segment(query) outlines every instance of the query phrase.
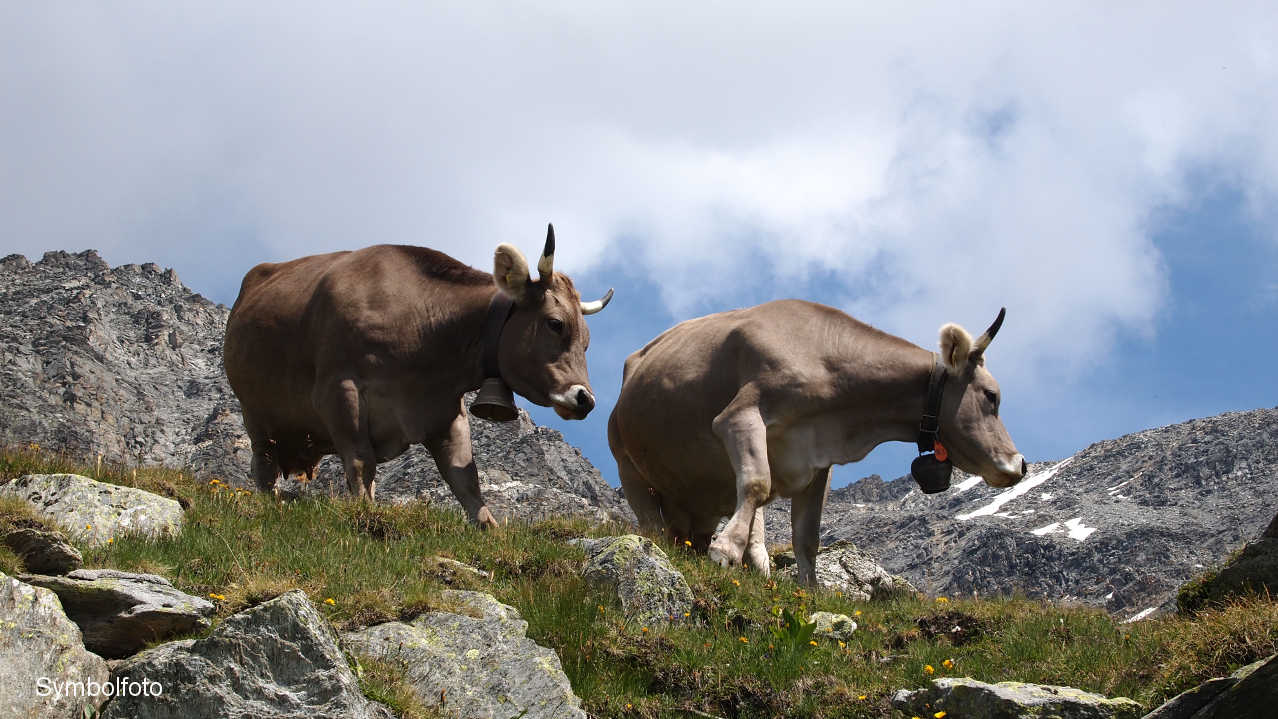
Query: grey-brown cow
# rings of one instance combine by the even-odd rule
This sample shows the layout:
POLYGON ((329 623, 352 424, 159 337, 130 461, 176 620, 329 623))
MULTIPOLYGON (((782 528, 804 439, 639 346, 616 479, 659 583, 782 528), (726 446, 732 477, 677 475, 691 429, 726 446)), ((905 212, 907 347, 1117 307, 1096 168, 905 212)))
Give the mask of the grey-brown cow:
MULTIPOLYGON (((746 562, 766 574, 771 564, 764 543, 762 506, 779 496, 792 498, 793 541, 801 581, 812 584, 820 523, 832 465, 858 461, 883 441, 916 441, 936 355, 909 342, 873 328, 833 308, 804 301, 784 300, 689 320, 670 329, 627 358, 620 395, 609 420, 608 437, 626 497, 645 529, 662 528, 726 565, 746 562), (731 516, 719 537, 710 543, 718 521, 731 516)), ((955 323, 940 328, 940 357, 948 371, 940 413, 940 440, 956 465, 1000 488, 1020 481, 1027 468, 998 416, 999 390, 982 357, 1002 316, 977 341, 955 323)))
POLYGON ((554 235, 551 227, 538 265, 539 279, 532 281, 525 256, 508 243, 496 247, 493 276, 469 267, 440 252, 420 247, 388 245, 307 257, 283 263, 258 265, 247 273, 227 324, 224 349, 226 375, 240 402, 253 451, 252 474, 261 491, 272 490, 279 473, 311 472, 320 457, 331 452, 341 455, 350 492, 373 499, 377 463, 400 455, 410 444, 423 442, 471 521, 487 527, 497 524, 481 499, 463 394, 482 384, 483 327, 497 292, 514 300, 496 346, 501 379, 522 396, 567 418, 584 418, 594 405, 584 356, 590 337, 583 315, 600 311, 612 294, 596 302, 582 302, 569 277, 553 271, 554 235))

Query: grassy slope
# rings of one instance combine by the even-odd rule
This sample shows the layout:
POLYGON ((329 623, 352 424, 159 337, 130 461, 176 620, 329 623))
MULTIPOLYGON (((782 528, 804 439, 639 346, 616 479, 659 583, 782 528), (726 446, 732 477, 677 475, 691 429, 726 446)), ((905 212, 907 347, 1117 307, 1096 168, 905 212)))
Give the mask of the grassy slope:
MULTIPOLYGON (((1120 626, 1102 612, 1021 599, 913 599, 882 603, 854 602, 834 592, 804 590, 785 580, 769 581, 754 573, 726 570, 663 541, 663 547, 692 585, 698 604, 681 626, 663 631, 626 622, 614 601, 580 580, 581 551, 562 542, 566 537, 623 533, 622 528, 556 520, 483 533, 465 523, 456 507, 367 506, 340 499, 280 503, 222 485, 196 482, 178 471, 86 466, 31 448, 0 451, 0 481, 32 472, 74 472, 175 497, 188 506, 186 528, 178 538, 155 542, 121 536, 104 548, 84 551, 87 566, 160 573, 188 592, 214 598, 222 617, 291 588, 303 588, 337 628, 352 628, 441 607, 437 593, 448 586, 481 589, 522 610, 533 639, 556 650, 586 710, 595 716, 688 716, 690 710, 721 716, 889 717, 891 692, 923 685, 932 676, 969 676, 985 681, 1013 680, 1074 686, 1112 696, 1130 696, 1150 708, 1187 687, 1278 650, 1278 601, 1251 600, 1189 618, 1167 618, 1120 626), (773 636, 782 609, 805 613, 823 610, 856 615, 860 628, 846 647, 826 640, 789 649, 773 636), (492 582, 444 576, 428 559, 438 554, 495 572, 492 582), (974 639, 957 646, 944 634, 954 622, 973 629, 974 639)), ((369 696, 388 701, 405 717, 438 716, 397 685, 395 667, 365 661, 362 681, 369 696)), ((17 502, 0 502, 0 525, 31 521, 29 511, 17 502)), ((17 558, 0 548, 0 571, 12 574, 20 569, 17 558)))

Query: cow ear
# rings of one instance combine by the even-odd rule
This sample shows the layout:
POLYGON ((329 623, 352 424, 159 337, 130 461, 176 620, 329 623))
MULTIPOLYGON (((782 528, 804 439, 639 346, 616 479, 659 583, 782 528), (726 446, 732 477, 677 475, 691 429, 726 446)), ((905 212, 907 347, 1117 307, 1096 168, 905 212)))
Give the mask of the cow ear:
POLYGON ((973 346, 972 336, 962 327, 953 323, 949 323, 940 328, 940 352, 942 360, 950 371, 956 374, 960 373, 966 368, 973 346))
POLYGON ((494 279, 498 288, 517 303, 522 302, 526 296, 530 279, 529 266, 526 259, 520 251, 512 245, 503 243, 497 247, 494 256, 494 279))

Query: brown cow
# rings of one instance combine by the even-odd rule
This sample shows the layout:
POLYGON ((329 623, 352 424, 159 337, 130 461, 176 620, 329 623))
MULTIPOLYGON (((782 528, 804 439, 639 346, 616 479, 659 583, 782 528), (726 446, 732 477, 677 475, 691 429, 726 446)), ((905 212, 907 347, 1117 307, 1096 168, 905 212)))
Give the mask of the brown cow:
POLYGON ((493 275, 471 268, 438 251, 412 246, 384 245, 258 265, 247 273, 227 324, 223 358, 228 379, 240 402, 253 451, 252 474, 260 490, 271 491, 280 472, 312 471, 320 456, 340 454, 351 493, 373 499, 376 464, 400 455, 412 443, 423 443, 472 522, 492 527, 496 523, 481 499, 463 394, 478 387, 484 378, 484 329, 490 312, 509 315, 496 331, 495 360, 502 381, 535 404, 553 407, 561 417, 583 419, 594 406, 585 357, 590 335, 583 316, 600 311, 611 297, 583 303, 568 276, 553 271, 554 235, 550 227, 538 267, 539 279, 532 281, 526 259, 515 247, 503 243, 496 248, 493 275), (514 302, 503 305, 494 298, 500 292, 514 302))
MULTIPOLYGON (((793 539, 800 580, 812 584, 821 516, 828 489, 831 465, 858 461, 883 441, 916 441, 936 361, 933 353, 860 322, 833 308, 799 300, 785 300, 684 321, 627 358, 619 397, 609 420, 608 436, 626 498, 645 529, 664 528, 727 566, 745 561, 766 574, 771 564, 764 543, 762 506, 779 496, 792 498, 793 539), (731 516, 718 538, 710 542, 720 518, 731 516)), ((941 328, 940 358, 948 374, 941 397, 939 438, 955 464, 1000 488, 1020 481, 1027 468, 998 416, 999 387, 984 366, 984 352, 1003 318, 999 318, 975 343, 964 329, 951 323, 941 328)))

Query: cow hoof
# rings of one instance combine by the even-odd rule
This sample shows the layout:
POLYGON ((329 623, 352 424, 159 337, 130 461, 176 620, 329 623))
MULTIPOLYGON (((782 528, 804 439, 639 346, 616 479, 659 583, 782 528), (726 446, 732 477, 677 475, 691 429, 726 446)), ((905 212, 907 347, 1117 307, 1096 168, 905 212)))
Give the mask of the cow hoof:
POLYGON ((708 555, 711 560, 726 568, 735 566, 741 564, 741 552, 733 552, 733 548, 723 548, 716 543, 711 545, 708 551, 708 555))

